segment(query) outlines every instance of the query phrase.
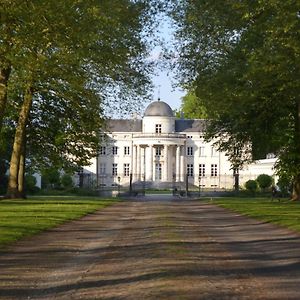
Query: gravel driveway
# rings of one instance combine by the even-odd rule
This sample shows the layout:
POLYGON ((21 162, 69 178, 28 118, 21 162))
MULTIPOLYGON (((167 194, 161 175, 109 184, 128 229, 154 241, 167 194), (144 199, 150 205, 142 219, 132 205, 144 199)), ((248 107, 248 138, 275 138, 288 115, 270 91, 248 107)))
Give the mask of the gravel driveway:
POLYGON ((125 201, 106 208, 98 212, 22 241, 11 247, 8 252, 0 254, 0 299, 183 299, 300 299, 300 235, 285 229, 238 215, 215 206, 198 201, 176 200, 171 201, 155 199, 144 201, 125 201))

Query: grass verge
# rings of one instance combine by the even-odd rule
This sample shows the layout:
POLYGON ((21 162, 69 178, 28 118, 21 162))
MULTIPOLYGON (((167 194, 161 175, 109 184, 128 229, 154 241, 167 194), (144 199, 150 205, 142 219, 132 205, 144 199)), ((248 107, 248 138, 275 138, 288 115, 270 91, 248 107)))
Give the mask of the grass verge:
POLYGON ((116 199, 101 199, 93 197, 60 196, 50 197, 52 196, 41 196, 37 197, 31 197, 25 200, 6 200, 0 201, 0 249, 24 237, 30 236, 63 223, 70 220, 76 219, 116 202, 116 199))
POLYGON ((276 201, 271 201, 270 198, 228 198, 213 199, 212 203, 219 205, 223 207, 257 219, 284 226, 297 231, 300 232, 300 203, 286 200, 280 202, 276 201))

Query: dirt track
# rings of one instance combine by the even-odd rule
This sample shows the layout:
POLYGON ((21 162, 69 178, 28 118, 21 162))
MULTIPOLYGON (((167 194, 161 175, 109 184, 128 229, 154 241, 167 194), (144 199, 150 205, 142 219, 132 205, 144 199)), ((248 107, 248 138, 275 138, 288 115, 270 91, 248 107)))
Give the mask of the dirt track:
POLYGON ((300 299, 300 236, 287 230, 251 219, 246 218, 211 205, 195 201, 131 201, 119 203, 80 220, 66 224, 55 229, 18 243, 10 249, 9 253, 0 253, 0 299, 229 299, 300 299))

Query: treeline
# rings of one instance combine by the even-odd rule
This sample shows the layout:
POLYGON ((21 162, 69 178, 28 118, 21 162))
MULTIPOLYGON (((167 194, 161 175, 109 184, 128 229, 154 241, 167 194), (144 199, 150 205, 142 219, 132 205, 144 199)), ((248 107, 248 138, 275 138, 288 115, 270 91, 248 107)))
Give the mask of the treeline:
POLYGON ((91 157, 96 155, 99 144, 99 133, 105 122, 104 111, 108 107, 114 110, 121 105, 124 112, 147 95, 150 83, 149 76, 152 69, 151 63, 147 59, 150 47, 146 38, 153 28, 154 16, 159 6, 155 1, 106 0, 102 1, 88 0, 81 1, 67 0, 62 1, 52 0, 43 1, 3 0, 0 4, 0 177, 0 184, 7 186, 6 197, 13 198, 24 196, 24 179, 25 169, 37 170, 41 171, 50 167, 62 168, 67 171, 74 170, 88 163, 91 157), (7 183, 4 174, 8 171, 7 183))
POLYGON ((276 169, 280 178, 293 183, 293 200, 300 200, 300 34, 300 2, 292 0, 246 1, 210 0, 187 1, 174 1, 174 8, 171 14, 177 26, 176 37, 176 47, 179 52, 176 56, 176 66, 181 84, 190 91, 183 104, 183 109, 194 117, 204 117, 210 120, 206 137, 209 140, 216 138, 219 150, 226 151, 236 173, 244 164, 255 159, 265 158, 266 153, 275 153, 277 158, 276 169))

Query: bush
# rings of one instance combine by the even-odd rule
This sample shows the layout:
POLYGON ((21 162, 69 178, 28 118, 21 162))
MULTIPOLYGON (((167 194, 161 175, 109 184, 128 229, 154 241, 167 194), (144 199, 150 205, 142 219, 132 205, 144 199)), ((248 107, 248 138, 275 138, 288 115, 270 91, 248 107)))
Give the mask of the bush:
POLYGON ((251 192, 254 193, 257 189, 258 185, 256 181, 254 180, 248 180, 245 184, 246 189, 251 192))
POLYGON ((261 190, 265 191, 267 188, 271 187, 271 186, 273 182, 273 178, 270 176, 266 174, 262 174, 258 176, 256 180, 261 190))

